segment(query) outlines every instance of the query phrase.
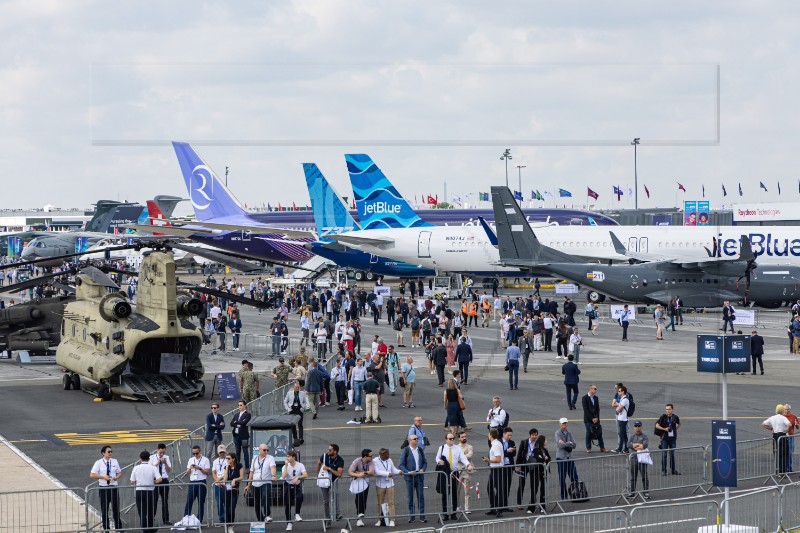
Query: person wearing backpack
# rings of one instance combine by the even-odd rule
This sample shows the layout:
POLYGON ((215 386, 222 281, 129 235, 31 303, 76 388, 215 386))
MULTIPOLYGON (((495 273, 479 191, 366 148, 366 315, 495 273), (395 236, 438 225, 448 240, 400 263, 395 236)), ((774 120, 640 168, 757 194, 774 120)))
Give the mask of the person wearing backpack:
POLYGON ((626 387, 620 383, 615 386, 617 393, 612 401, 612 406, 616 411, 616 415, 618 431, 618 445, 615 453, 629 453, 628 444, 628 422, 629 416, 633 416, 633 409, 631 409, 632 399, 629 395, 626 387))
POLYGON ((420 329, 420 321, 418 316, 412 316, 410 325, 411 329, 411 336, 412 348, 419 347, 420 345, 419 331, 420 329))

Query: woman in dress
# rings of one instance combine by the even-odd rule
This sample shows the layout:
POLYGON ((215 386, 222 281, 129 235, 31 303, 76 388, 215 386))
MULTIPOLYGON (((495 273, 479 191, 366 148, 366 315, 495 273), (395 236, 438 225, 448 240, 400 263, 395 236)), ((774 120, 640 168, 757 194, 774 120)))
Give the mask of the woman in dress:
POLYGON ((452 334, 447 337, 444 343, 447 352, 446 359, 448 371, 452 374, 452 368, 455 363, 455 354, 456 344, 452 334))
POLYGON ((463 403, 463 398, 455 380, 456 379, 450 378, 444 391, 443 398, 446 413, 445 430, 458 434, 463 418, 463 412, 459 400, 463 403))
POLYGON ((531 502, 537 501, 537 492, 539 495, 539 503, 535 508, 529 507, 527 512, 532 513, 538 512, 545 513, 545 472, 551 459, 548 451, 546 448, 546 438, 543 434, 536 439, 533 455, 534 462, 533 467, 533 492, 531 502))

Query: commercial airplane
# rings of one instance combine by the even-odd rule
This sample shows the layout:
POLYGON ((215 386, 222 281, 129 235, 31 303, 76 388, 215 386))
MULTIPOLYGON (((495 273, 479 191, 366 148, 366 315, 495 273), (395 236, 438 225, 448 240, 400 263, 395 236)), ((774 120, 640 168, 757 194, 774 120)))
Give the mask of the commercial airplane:
MULTIPOLYGON (((593 262, 627 262, 632 258, 697 260, 712 255, 719 258, 733 258, 739 255, 741 236, 747 237, 760 264, 800 264, 800 238, 793 227, 748 227, 726 226, 715 227, 653 226, 585 226, 581 227, 539 224, 532 224, 541 243, 562 252, 593 262), (618 252, 609 233, 611 229, 624 246, 618 252)), ((499 255, 495 245, 481 226, 431 226, 403 228, 398 213, 406 214, 411 209, 393 187, 389 195, 381 192, 388 180, 367 156, 350 154, 346 156, 357 203, 362 202, 359 212, 376 212, 383 221, 371 225, 377 229, 363 229, 331 236, 336 241, 362 251, 442 271, 471 273, 479 275, 504 275, 517 270, 499 265, 499 255)))
POLYGON ((658 303, 667 304, 678 294, 688 307, 718 307, 726 300, 737 302, 741 301, 763 307, 778 307, 789 301, 794 301, 800 294, 800 267, 784 265, 757 265, 747 237, 741 237, 740 253, 737 258, 708 257, 699 261, 667 260, 636 264, 604 265, 588 264, 560 251, 541 244, 534 229, 530 227, 508 188, 492 186, 491 191, 495 216, 500 262, 505 265, 548 271, 620 301, 638 303, 658 303))
MULTIPOLYGON (((435 275, 434 270, 421 267, 415 264, 406 263, 352 249, 331 240, 330 235, 360 228, 347 209, 341 198, 314 163, 305 163, 303 166, 316 226, 316 230, 319 240, 308 244, 307 248, 315 254, 325 258, 344 268, 348 268, 380 275, 407 277, 426 277, 435 275)), ((413 216, 410 224, 416 223, 413 216)))
MULTIPOLYGON (((205 161, 198 155, 188 143, 172 142, 178 160, 197 221, 188 223, 170 219, 172 226, 159 229, 164 234, 189 238, 193 241, 265 262, 306 262, 313 255, 303 246, 314 240, 313 233, 306 230, 292 230, 268 226, 262 223, 253 215, 247 212, 205 161)), ((140 225, 133 225, 136 229, 146 231, 153 229, 140 225)))

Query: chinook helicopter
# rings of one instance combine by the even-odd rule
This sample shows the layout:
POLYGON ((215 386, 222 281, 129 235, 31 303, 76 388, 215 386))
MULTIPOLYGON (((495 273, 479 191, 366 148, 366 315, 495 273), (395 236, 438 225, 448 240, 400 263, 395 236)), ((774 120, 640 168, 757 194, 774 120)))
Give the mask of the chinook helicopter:
MULTIPOLYGON (((138 275, 139 279, 135 304, 131 303, 115 282, 99 268, 88 265, 75 275, 74 288, 55 283, 55 287, 75 294, 41 299, 0 311, 0 349, 48 349, 56 346, 56 363, 64 368, 63 385, 65 390, 81 390, 82 379, 98 384, 96 395, 107 398, 114 395, 127 399, 148 401, 152 403, 181 402, 204 395, 203 368, 199 355, 202 344, 202 331, 189 319, 201 313, 203 304, 187 291, 196 291, 262 308, 263 302, 204 287, 184 286, 179 294, 173 253, 167 243, 134 245, 154 248, 144 252, 138 275)), ((24 284, 41 283, 43 278, 64 276, 60 273, 30 280, 24 284)), ((116 271, 135 276, 136 272, 116 271)))

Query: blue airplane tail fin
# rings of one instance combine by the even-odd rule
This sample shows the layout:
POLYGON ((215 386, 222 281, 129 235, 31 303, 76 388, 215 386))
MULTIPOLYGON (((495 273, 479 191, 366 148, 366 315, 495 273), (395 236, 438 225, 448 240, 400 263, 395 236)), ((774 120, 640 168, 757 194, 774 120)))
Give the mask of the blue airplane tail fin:
POLYGON ((341 198, 314 163, 304 163, 303 167, 312 207, 317 234, 320 241, 330 242, 326 235, 333 233, 338 233, 360 229, 344 204, 341 198))
POLYGON ((350 177, 359 218, 363 229, 388 228, 423 227, 432 225, 419 217, 368 155, 364 154, 346 154, 345 157, 350 177))
POLYGON ((172 142, 179 163, 197 220, 201 221, 247 214, 238 201, 213 171, 188 143, 172 142))

